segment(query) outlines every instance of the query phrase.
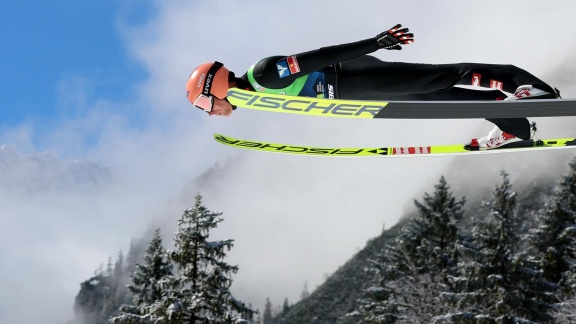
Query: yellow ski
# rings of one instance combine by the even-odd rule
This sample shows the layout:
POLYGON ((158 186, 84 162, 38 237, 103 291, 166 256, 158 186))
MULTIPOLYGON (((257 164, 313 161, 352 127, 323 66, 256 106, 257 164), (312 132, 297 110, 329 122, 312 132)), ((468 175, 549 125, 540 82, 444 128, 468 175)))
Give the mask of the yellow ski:
POLYGON ((427 119, 497 118, 541 117, 562 116, 576 116, 576 99, 547 99, 484 101, 375 101, 332 99, 305 97, 297 97, 242 90, 237 88, 230 88, 228 92, 228 101, 232 104, 241 108, 265 111, 305 115, 346 118, 363 118, 367 119, 378 118, 427 119))
POLYGON ((310 146, 283 144, 239 139, 219 134, 214 134, 214 139, 218 142, 222 144, 238 148, 270 152, 295 154, 313 156, 338 157, 405 157, 428 156, 465 155, 476 154, 499 153, 540 150, 553 149, 576 148, 576 138, 551 139, 543 140, 529 140, 513 143, 497 149, 487 150, 471 151, 464 149, 464 144, 421 146, 391 147, 351 147, 343 148, 310 146))

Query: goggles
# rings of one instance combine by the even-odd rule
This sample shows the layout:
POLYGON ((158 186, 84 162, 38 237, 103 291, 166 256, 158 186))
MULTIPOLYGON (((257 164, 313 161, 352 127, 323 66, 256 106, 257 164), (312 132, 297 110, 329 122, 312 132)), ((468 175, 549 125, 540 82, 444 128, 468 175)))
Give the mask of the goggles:
POLYGON ((214 102, 213 97, 209 95, 200 94, 194 101, 194 105, 198 108, 205 111, 205 112, 209 113, 212 111, 214 102))
MULTIPOLYGON (((205 112, 209 113, 212 111, 214 102, 213 96, 207 96, 203 94, 200 94, 196 99, 193 104, 198 108, 205 111, 205 112)), ((233 110, 236 110, 237 106, 231 104, 233 110)), ((229 103, 228 98, 224 99, 229 103)))

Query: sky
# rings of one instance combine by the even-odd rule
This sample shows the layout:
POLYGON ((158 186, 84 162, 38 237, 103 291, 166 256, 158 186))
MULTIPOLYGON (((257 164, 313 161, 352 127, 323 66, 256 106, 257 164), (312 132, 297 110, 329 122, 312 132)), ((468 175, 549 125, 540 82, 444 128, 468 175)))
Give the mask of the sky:
MULTIPOLYGON (((65 322, 73 317, 73 303, 81 282, 88 279, 102 263, 128 249, 131 238, 138 237, 152 225, 163 226, 166 246, 171 248, 173 229, 183 210, 192 206, 193 196, 200 191, 208 208, 225 214, 213 237, 236 240, 228 261, 239 266, 232 290, 237 297, 262 309, 267 296, 277 305, 286 298, 296 303, 306 282, 312 290, 382 230, 395 224, 405 211, 412 210, 412 200, 431 190, 441 175, 450 173, 449 182, 468 177, 491 185, 503 168, 509 170, 514 181, 524 170, 560 177, 563 166, 549 168, 551 161, 565 161, 570 151, 477 156, 400 159, 331 159, 242 151, 214 143, 212 133, 265 141, 324 146, 362 146, 452 144, 482 136, 493 127, 484 120, 337 120, 236 110, 231 118, 210 117, 189 106, 184 89, 188 74, 201 63, 218 60, 240 75, 255 61, 270 55, 289 54, 372 37, 399 22, 414 32, 416 42, 400 51, 380 51, 373 54, 383 60, 428 63, 480 62, 518 65, 560 89, 564 97, 576 98, 576 23, 572 17, 576 4, 571 0, 556 0, 554 6, 543 6, 541 1, 437 1, 432 5, 413 0, 393 4, 367 0, 360 5, 352 1, 296 1, 274 4, 263 0, 231 1, 128 1, 106 0, 96 2, 23 0, 4 3, 0 12, 0 139, 2 158, 0 176, 0 323, 65 322)), ((574 117, 537 119, 542 137, 574 137, 574 117)))

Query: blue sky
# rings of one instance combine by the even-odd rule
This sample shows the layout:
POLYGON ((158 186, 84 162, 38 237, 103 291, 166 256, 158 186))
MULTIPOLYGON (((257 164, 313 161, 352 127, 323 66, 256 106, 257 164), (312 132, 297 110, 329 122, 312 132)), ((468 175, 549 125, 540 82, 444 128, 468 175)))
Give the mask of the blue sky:
POLYGON ((45 0, 41 1, 24 0, 20 1, 5 1, 0 12, 0 70, 2 74, 0 78, 0 127, 10 127, 31 119, 41 122, 49 122, 59 118, 57 103, 58 85, 65 77, 78 76, 102 80, 93 87, 93 96, 103 96, 115 100, 127 100, 131 94, 125 91, 145 76, 142 67, 127 58, 126 50, 117 28, 121 12, 123 21, 143 22, 147 19, 146 1, 141 1, 138 7, 121 7, 119 0, 87 1, 57 0, 45 0))
MULTIPOLYGON (((425 63, 484 62, 516 64, 558 87, 566 97, 576 97, 576 21, 572 17, 576 7, 574 0, 557 0, 552 7, 536 0, 435 1, 433 5, 414 0, 397 3, 393 8, 380 0, 365 0, 361 7, 353 0, 295 0, 289 3, 264 0, 113 0, 83 1, 61 0, 8 0, 0 5, 0 144, 14 144, 24 163, 11 171, 9 185, 0 180, 0 258, 0 287, 18 287, 0 291, 0 323, 18 323, 12 319, 28 316, 26 323, 46 322, 62 323, 71 318, 79 283, 89 278, 102 262, 128 248, 131 237, 139 237, 155 218, 163 218, 168 245, 177 219, 189 205, 181 194, 198 189, 204 196, 208 209, 225 212, 217 236, 236 241, 228 261, 241 267, 232 287, 238 298, 262 307, 267 297, 279 305, 286 298, 295 303, 306 281, 311 290, 383 229, 393 226, 423 190, 430 191, 441 175, 450 169, 469 180, 472 173, 492 187, 502 168, 511 173, 511 180, 524 169, 537 176, 559 170, 551 161, 562 161, 561 151, 522 156, 501 154, 461 159, 467 167, 454 170, 451 158, 385 160, 373 159, 336 160, 241 151, 214 143, 213 133, 263 141, 324 146, 405 146, 458 143, 487 134, 493 126, 484 120, 332 120, 237 110, 231 118, 208 117, 187 102, 184 89, 189 72, 201 63, 219 60, 239 75, 263 56, 287 55, 321 47, 366 39, 400 22, 416 34, 416 42, 401 51, 379 51, 373 54, 383 60, 425 63), (76 187, 30 193, 18 184, 34 184, 39 173, 48 179, 57 178, 62 166, 87 157, 109 169, 115 177, 103 188, 86 191, 76 187), (47 163, 38 168, 38 152, 46 152, 47 163), (199 175, 211 180, 200 188, 195 181, 199 175), (41 305, 39 312, 29 313, 29 304, 41 305), (292 8, 308 8, 294 13, 292 8)), ((541 136, 548 138, 574 136, 575 117, 537 119, 541 136)))

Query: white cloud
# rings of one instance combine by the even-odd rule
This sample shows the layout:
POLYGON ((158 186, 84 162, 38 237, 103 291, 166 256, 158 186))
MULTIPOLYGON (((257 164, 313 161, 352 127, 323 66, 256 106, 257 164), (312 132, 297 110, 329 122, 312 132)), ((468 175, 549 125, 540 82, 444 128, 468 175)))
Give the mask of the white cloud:
MULTIPOLYGON (((475 3, 444 1, 427 4, 412 0, 396 6, 375 1, 364 2, 359 6, 346 2, 317 1, 270 4, 252 0, 236 3, 214 1, 209 3, 177 2, 162 5, 162 14, 147 27, 155 31, 153 40, 140 33, 133 51, 151 70, 153 82, 144 89, 167 89, 159 100, 173 103, 175 109, 185 108, 192 111, 190 117, 205 125, 205 132, 194 132, 208 142, 212 131, 235 136, 280 142, 346 146, 390 144, 399 145, 416 145, 425 140, 431 143, 448 143, 464 141, 490 130, 491 124, 478 120, 436 121, 359 121, 304 118, 300 116, 274 116, 259 112, 237 111, 230 120, 222 121, 206 117, 189 108, 182 91, 182 79, 196 66, 206 61, 220 60, 240 75, 254 61, 269 55, 287 54, 370 37, 399 21, 416 33, 416 43, 400 52, 381 51, 374 54, 384 59, 399 61, 438 63, 469 61, 516 64, 537 74, 547 74, 574 52, 561 41, 574 26, 568 16, 573 4, 569 2, 543 8, 538 1, 508 2, 485 1, 475 3), (550 29, 562 30, 566 33, 551 33, 550 29)), ((320 282, 325 273, 334 271, 371 237, 377 235, 384 224, 393 225, 415 193, 432 189, 430 183, 436 181, 453 159, 361 160, 337 160, 271 155, 254 152, 240 152, 209 144, 214 156, 243 156, 226 175, 224 188, 205 197, 209 207, 224 211, 226 217, 222 232, 238 241, 232 255, 242 267, 234 286, 254 299, 253 303, 263 302, 267 295, 279 304, 285 297, 296 300, 306 279, 313 286, 320 282), (280 275, 291 278, 287 285, 274 285, 280 275), (257 287, 279 287, 267 292, 257 287)), ((492 164, 496 179, 500 170, 514 166, 506 157, 481 158, 484 164, 492 164)), ((555 123, 542 119, 543 135, 567 136, 556 130, 550 131, 555 123)), ((574 87, 564 88, 565 94, 576 94, 574 87)))
MULTIPOLYGON (((485 1, 472 3, 447 0, 424 4, 414 0, 394 4, 371 0, 362 3, 300 0, 280 3, 251 0, 239 2, 157 1, 156 16, 142 26, 119 25, 135 62, 147 70, 149 77, 143 84, 126 85, 126 91, 139 95, 132 102, 115 102, 105 98, 79 97, 73 102, 84 106, 83 113, 61 121, 57 129, 47 130, 34 123, 0 134, 1 141, 15 143, 27 153, 39 142, 61 157, 91 156, 113 170, 114 180, 97 190, 76 192, 74 184, 63 190, 51 190, 31 196, 27 194, 2 195, 1 214, 3 225, 1 254, 11 261, 2 266, 0 278, 11 278, 0 285, 12 287, 10 297, 0 292, 2 323, 25 311, 25 300, 41 297, 48 312, 59 309, 52 319, 71 319, 73 298, 81 281, 87 279, 99 264, 122 249, 126 250, 130 238, 141 234, 155 214, 162 214, 168 200, 178 196, 191 180, 220 161, 220 188, 205 188, 205 203, 210 209, 223 211, 225 219, 215 235, 237 240, 228 260, 241 266, 233 286, 239 297, 260 308, 268 296, 278 305, 286 297, 295 303, 306 280, 312 289, 380 231, 384 225, 391 227, 416 195, 429 190, 451 164, 453 158, 387 159, 331 159, 243 152, 214 143, 211 135, 216 132, 249 139, 328 146, 449 144, 464 141, 488 131, 492 125, 480 120, 425 121, 421 120, 335 120, 274 115, 261 112, 238 111, 230 118, 211 118, 191 107, 185 97, 184 86, 191 69, 206 61, 220 60, 239 74, 257 60, 268 55, 293 53, 370 37, 400 21, 416 34, 416 43, 400 51, 375 53, 384 60, 436 63, 471 61, 516 64, 555 83, 567 97, 576 96, 576 88, 570 79, 575 73, 573 35, 573 2, 568 0, 545 6, 539 1, 485 1), (49 278, 51 286, 41 292, 34 289, 49 278), (59 298, 53 298, 54 286, 62 287, 59 298)), ((479 176, 473 166, 460 172, 469 179, 496 177, 500 170, 518 167, 517 156, 459 157, 460 163, 487 167, 479 176)), ((564 131, 571 123, 542 118, 540 122, 543 136, 572 136, 564 131)), ((84 87, 82 82, 61 87, 63 98, 78 92, 75 86, 84 87)), ((185 205, 175 204, 170 220, 174 225, 185 205)), ((529 168, 528 160, 539 160, 544 154, 522 160, 523 168, 529 168)))

